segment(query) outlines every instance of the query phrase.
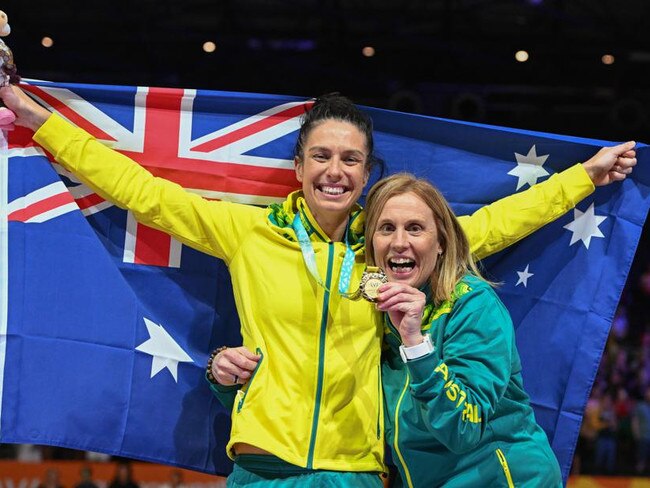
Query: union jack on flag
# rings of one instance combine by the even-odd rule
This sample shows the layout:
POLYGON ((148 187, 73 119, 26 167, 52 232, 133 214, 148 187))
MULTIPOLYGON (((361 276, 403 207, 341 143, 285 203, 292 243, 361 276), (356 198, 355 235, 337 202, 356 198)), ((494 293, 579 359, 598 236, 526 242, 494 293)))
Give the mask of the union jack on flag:
MULTIPOLYGON (((161 233, 136 223, 131 215, 101 198, 31 142, 31 132, 18 128, 8 134, 8 144, 0 152, 0 442, 51 444, 173 464, 207 472, 228 473, 231 465, 224 452, 229 432, 229 415, 212 396, 203 377, 209 352, 220 345, 240 344, 239 327, 227 269, 222 262, 180 244, 161 233)), ((598 190, 565 216, 486 262, 491 277, 503 284, 498 291, 514 318, 525 383, 539 422, 546 431, 566 477, 581 422, 582 413, 650 203, 650 154, 645 146, 638 149, 639 164, 631 179, 598 190)), ((280 201, 298 185, 293 172, 292 152, 300 117, 312 102, 292 97, 175 89, 81 85, 34 82, 24 87, 37 100, 157 175, 174 181, 206 198, 261 205, 280 201)), ((526 188, 592 155, 605 142, 445 120, 368 108, 375 125, 376 146, 389 172, 406 170, 433 180, 460 214, 467 214, 490 202, 526 188)))
MULTIPOLYGON (((92 191, 31 142, 32 133, 22 127, 8 133, 7 190, 3 213, 10 230, 9 261, 9 307, 4 313, 7 361, 3 353, 4 390, 20 401, 20 409, 0 409, 2 441, 42 443, 89 449, 172 463, 205 471, 224 472, 230 468, 224 448, 229 430, 229 418, 205 387, 204 368, 209 352, 219 345, 241 343, 227 269, 220 261, 188 248, 163 233, 137 223, 129 212, 123 211, 92 191), (33 357, 35 347, 44 347, 44 364, 34 371, 14 369, 14 355, 33 357), (75 425, 73 410, 95 412, 97 426, 75 425), (54 370, 64 369, 75 378, 46 377, 54 370), (108 383, 93 392, 88 386, 103 378, 108 383), (62 340, 73 348, 60 350, 50 344, 62 340), (14 414, 34 419, 22 424, 14 414), (38 391, 37 396, 22 397, 26 391, 38 391), (39 338, 17 337, 34 332, 39 338), (30 242, 39 248, 35 257, 30 242), (90 376, 73 376, 82 371, 90 376), (144 425, 137 418, 148 418, 144 425)), ((115 149, 140 163, 155 175, 171 180, 207 198, 262 205, 281 200, 298 185, 293 172, 292 150, 299 119, 312 102, 293 98, 209 93, 195 90, 67 85, 37 82, 23 86, 35 99, 115 149)))
MULTIPOLYGON (((134 92, 125 90, 124 101, 134 100, 128 106, 120 105, 124 118, 103 112, 101 103, 93 100, 90 88, 73 90, 69 87, 61 87, 48 84, 33 84, 23 86, 38 101, 115 149, 138 162, 153 174, 175 182, 192 192, 209 199, 224 199, 241 203, 262 205, 281 200, 297 186, 289 146, 269 157, 256 156, 250 152, 295 131, 299 126, 299 118, 313 102, 275 100, 269 108, 258 113, 241 113, 225 114, 217 126, 205 123, 205 113, 194 109, 195 102, 201 105, 200 95, 194 90, 137 87, 134 92)), ((37 190, 10 205, 9 219, 27 222, 40 222, 77 209, 70 199, 71 194, 82 213, 87 216, 108 208, 111 204, 82 184, 71 174, 55 163, 54 167, 68 184, 69 192, 60 184, 37 190)), ((164 233, 138 224, 129 211, 124 248, 123 262, 163 266, 180 267, 181 244, 164 233)), ((29 144, 24 138, 26 131, 20 131, 16 145, 29 144)), ((200 110, 215 108, 203 105, 200 110)), ((10 148, 14 138, 10 137, 10 148)))

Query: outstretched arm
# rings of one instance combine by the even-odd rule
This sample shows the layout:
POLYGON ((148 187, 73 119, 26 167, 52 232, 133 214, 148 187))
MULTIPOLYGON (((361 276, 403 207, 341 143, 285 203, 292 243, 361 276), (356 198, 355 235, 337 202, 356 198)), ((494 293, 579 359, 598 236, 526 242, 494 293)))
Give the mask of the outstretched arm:
POLYGON ((52 113, 38 104, 25 94, 21 89, 14 85, 9 85, 4 87, 0 88, 0 96, 6 107, 13 111, 16 116, 15 124, 26 127, 36 132, 47 120, 52 113))
POLYGON ((561 216, 594 191, 595 186, 601 186, 625 179, 632 171, 637 162, 634 149, 635 143, 631 141, 617 146, 601 148, 594 156, 584 163, 576 165, 536 185, 525 191, 508 196, 478 210, 470 216, 459 216, 459 221, 468 238, 471 250, 477 258, 482 259, 511 245, 561 216))
POLYGON ((74 126, 37 104, 18 87, 8 86, 0 89, 0 95, 7 107, 16 113, 16 124, 35 130, 34 140, 51 153, 58 162, 101 196, 121 207, 132 211, 138 221, 169 234, 186 244, 199 250, 226 260, 235 253, 243 236, 264 210, 258 208, 224 202, 209 202, 198 195, 187 192, 181 186, 153 175, 137 163, 96 140, 86 132, 74 126))

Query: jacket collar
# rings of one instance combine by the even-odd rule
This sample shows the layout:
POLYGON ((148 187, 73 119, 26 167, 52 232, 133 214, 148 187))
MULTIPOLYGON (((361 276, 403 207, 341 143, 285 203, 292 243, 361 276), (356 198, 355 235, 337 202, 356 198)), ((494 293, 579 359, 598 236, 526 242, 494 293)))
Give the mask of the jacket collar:
MULTIPOLYGON (((281 233, 289 239, 296 240, 292 227, 293 218, 298 212, 302 222, 311 240, 317 242, 332 242, 317 222, 307 204, 301 190, 291 192, 282 204, 271 204, 268 208, 268 218, 271 224, 281 229, 281 233)), ((355 251, 362 249, 365 243, 364 236, 365 213, 360 205, 356 204, 351 210, 345 234, 345 242, 355 251)))

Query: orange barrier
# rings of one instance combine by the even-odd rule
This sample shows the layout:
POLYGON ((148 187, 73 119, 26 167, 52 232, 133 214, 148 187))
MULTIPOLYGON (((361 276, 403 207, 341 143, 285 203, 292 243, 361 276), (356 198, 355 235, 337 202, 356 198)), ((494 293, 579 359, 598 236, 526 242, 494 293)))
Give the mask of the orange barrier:
POLYGON ((571 476, 568 481, 567 488, 650 488, 650 478, 609 477, 587 476, 571 476))
MULTIPOLYGON (((0 488, 34 488, 44 479, 46 472, 50 469, 57 469, 60 482, 63 488, 73 488, 80 480, 80 471, 82 467, 87 466, 91 467, 93 479, 100 488, 109 484, 114 479, 117 464, 113 462, 102 463, 98 462, 68 461, 46 461, 35 463, 28 463, 0 460, 0 488)), ((225 478, 205 474, 168 466, 137 462, 132 462, 133 479, 143 488, 153 488, 170 482, 172 472, 179 470, 182 474, 182 481, 185 488, 220 488, 225 487, 225 478)))
MULTIPOLYGON (((37 463, 28 463, 0 460, 0 488, 36 488, 44 478, 46 473, 49 469, 55 469, 59 472, 60 483, 63 488, 73 488, 80 480, 79 473, 82 467, 88 466, 92 469, 93 479, 100 488, 105 488, 114 477, 117 464, 113 462, 53 461, 45 461, 37 463)), ((180 471, 182 475, 182 481, 185 488, 225 488, 225 478, 167 466, 140 462, 132 462, 133 479, 143 488, 157 488, 168 484, 174 471, 180 471)), ((650 488, 650 478, 601 477, 583 476, 571 476, 568 481, 567 488, 650 488)))

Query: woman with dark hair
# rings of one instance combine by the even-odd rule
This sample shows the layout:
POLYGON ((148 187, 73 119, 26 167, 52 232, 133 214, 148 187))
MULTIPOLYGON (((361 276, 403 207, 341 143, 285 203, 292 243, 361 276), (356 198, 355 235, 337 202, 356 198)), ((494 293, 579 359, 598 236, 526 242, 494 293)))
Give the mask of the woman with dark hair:
POLYGON ((563 486, 559 466, 543 431, 536 421, 522 382, 521 365, 515 342, 514 329, 508 312, 488 282, 482 279, 472 257, 469 243, 459 223, 442 195, 429 183, 408 174, 397 174, 377 183, 368 193, 366 238, 369 264, 383 267, 390 281, 379 288, 378 310, 383 311, 387 330, 382 370, 383 389, 385 394, 387 439, 399 472, 397 486, 420 487, 506 487, 555 488, 563 486))
MULTIPOLYGON (((16 86, 0 89, 5 105, 17 114, 17 123, 35 130, 34 140, 54 156, 59 163, 104 197, 132 212, 139 221, 168 233, 185 244, 224 260, 230 271, 243 339, 243 347, 217 349, 210 357, 207 376, 215 393, 232 407, 232 429, 227 451, 235 461, 235 470, 228 480, 229 486, 267 485, 271 480, 284 486, 326 483, 342 486, 380 486, 379 472, 383 471, 383 419, 380 377, 380 354, 383 328, 373 304, 358 299, 357 288, 365 271, 364 240, 364 215, 357 203, 375 160, 371 120, 346 98, 334 95, 318 99, 304 117, 295 150, 295 172, 302 189, 289 195, 284 203, 261 208, 218 201, 207 201, 151 174, 126 157, 95 141, 91 136, 36 104, 16 86)), ((565 212, 594 190, 593 181, 625 178, 635 161, 631 146, 613 148, 529 190, 496 203, 462 220, 474 250, 480 257, 498 251, 565 212)))
POLYGON ((108 488, 139 488, 139 486, 133 479, 132 468, 131 463, 125 460, 121 460, 117 462, 115 476, 111 482, 108 486, 108 488))

